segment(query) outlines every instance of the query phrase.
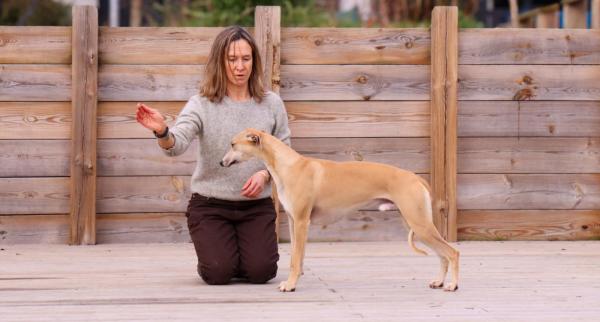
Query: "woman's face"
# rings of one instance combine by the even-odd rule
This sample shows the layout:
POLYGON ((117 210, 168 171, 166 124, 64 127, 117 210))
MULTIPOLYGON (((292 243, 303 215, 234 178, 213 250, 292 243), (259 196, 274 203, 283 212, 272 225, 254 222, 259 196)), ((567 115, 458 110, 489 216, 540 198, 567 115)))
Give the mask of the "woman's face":
POLYGON ((247 86, 252 70, 252 66, 253 62, 252 57, 252 51, 251 47, 247 41, 243 39, 241 39, 231 43, 225 58, 226 72, 228 80, 228 86, 236 86, 238 87, 247 86))

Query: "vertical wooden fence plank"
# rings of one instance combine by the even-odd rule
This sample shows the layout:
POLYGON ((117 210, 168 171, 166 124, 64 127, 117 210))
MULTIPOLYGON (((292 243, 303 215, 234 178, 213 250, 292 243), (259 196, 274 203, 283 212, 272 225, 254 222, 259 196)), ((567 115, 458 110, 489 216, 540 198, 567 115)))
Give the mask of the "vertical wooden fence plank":
POLYGON ((280 59, 280 22, 281 18, 280 7, 276 6, 257 6, 255 13, 255 37, 263 65, 264 82, 265 88, 278 93, 279 89, 280 59))
POLYGON ((450 241, 456 241, 457 233, 456 189, 457 127, 457 92, 458 58, 458 12, 457 7, 440 7, 434 7, 432 14, 431 35, 431 149, 431 182, 433 197, 434 223, 444 238, 450 241))
POLYGON ((600 0, 592 0, 591 5, 591 28, 595 29, 600 28, 600 0))
POLYGON ((587 0, 567 0, 563 2, 563 16, 564 28, 587 28, 587 0))
POLYGON ((558 5, 552 5, 540 9, 540 10, 536 16, 536 28, 559 28, 560 26, 559 14, 560 8, 558 5))
POLYGON ((73 6, 72 11, 72 147, 70 164, 71 170, 71 215, 70 244, 95 244, 96 235, 95 227, 96 169, 96 141, 97 133, 96 129, 98 64, 98 18, 96 6, 73 6))
MULTIPOLYGON (((280 84, 280 47, 281 11, 279 6, 257 6, 255 10, 255 37, 263 65, 263 80, 265 88, 279 94, 280 84)), ((280 210, 281 206, 277 196, 277 191, 274 183, 272 180, 272 196, 276 212, 276 232, 279 240, 279 230, 282 215, 280 210)))
POLYGON ((518 5, 517 0, 509 0, 510 15, 511 25, 512 28, 519 28, 519 20, 518 5))

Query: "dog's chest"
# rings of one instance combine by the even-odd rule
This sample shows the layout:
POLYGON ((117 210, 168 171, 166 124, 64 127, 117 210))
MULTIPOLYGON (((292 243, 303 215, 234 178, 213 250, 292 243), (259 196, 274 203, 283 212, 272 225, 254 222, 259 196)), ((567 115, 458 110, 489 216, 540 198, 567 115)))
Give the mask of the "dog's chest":
POLYGON ((279 188, 279 186, 278 184, 277 190, 278 198, 283 207, 284 207, 285 211, 290 212, 291 212, 291 205, 289 202, 289 198, 287 197, 283 188, 279 188))

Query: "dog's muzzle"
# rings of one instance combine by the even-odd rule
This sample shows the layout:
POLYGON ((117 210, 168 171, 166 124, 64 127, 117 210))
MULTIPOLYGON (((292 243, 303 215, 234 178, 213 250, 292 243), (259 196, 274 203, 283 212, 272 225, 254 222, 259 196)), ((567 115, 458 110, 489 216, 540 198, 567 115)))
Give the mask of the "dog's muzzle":
POLYGON ((230 162, 232 163, 226 164, 222 161, 219 162, 220 166, 224 167, 228 167, 238 162, 235 161, 234 159, 234 161, 230 162))

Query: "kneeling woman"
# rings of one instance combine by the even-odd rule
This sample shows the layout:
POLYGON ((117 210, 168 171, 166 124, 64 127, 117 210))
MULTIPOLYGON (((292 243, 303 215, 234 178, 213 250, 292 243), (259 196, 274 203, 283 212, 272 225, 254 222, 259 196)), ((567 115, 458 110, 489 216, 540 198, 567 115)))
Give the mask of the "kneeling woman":
POLYGON ((219 162, 228 149, 233 136, 249 126, 272 134, 289 145, 290 135, 286 111, 282 101, 277 94, 263 90, 261 60, 254 40, 243 28, 235 26, 224 29, 214 40, 206 67, 203 82, 199 94, 191 97, 180 113, 174 126, 169 129, 161 113, 157 110, 140 103, 137 110, 137 121, 146 128, 153 131, 161 147, 168 156, 183 154, 194 139, 198 139, 197 163, 191 179, 192 196, 186 213, 189 230, 198 258, 198 273, 207 284, 226 284, 236 277, 245 279, 252 283, 265 283, 276 276, 279 255, 275 229, 276 213, 271 199, 270 174, 257 159, 228 168, 220 167, 219 162))

